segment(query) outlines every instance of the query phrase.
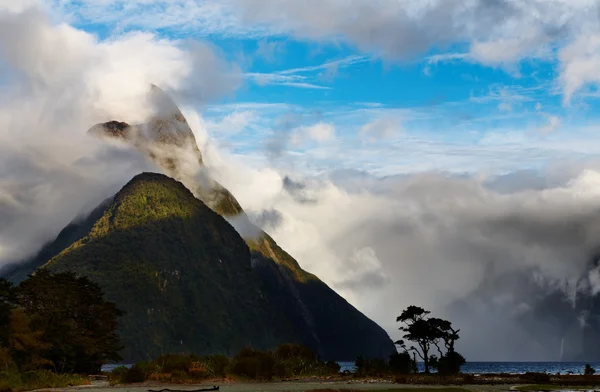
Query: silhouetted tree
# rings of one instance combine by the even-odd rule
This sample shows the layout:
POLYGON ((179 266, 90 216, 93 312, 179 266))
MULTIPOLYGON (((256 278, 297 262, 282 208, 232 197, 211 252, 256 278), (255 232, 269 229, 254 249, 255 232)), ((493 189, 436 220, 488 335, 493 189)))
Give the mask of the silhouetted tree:
POLYGON ((596 371, 588 364, 586 364, 585 367, 584 371, 584 375, 594 375, 596 371))
POLYGON ((414 306, 410 306, 401 313, 397 318, 397 322, 404 323, 399 329, 406 333, 403 338, 416 344, 407 348, 403 339, 395 343, 403 348, 406 352, 411 351, 420 357, 424 363, 425 373, 430 373, 431 366, 435 368, 441 373, 446 374, 455 374, 460 372, 460 368, 465 362, 465 358, 454 350, 455 341, 459 339, 459 330, 455 330, 450 322, 446 320, 438 318, 428 318, 430 312, 420 307, 414 306), (433 347, 437 350, 439 357, 430 353, 433 347), (445 354, 441 346, 442 342, 445 349, 445 354))
MULTIPOLYGON (((427 316, 431 313, 420 307, 414 306, 410 306, 403 311, 401 315, 397 317, 397 322, 401 322, 405 325, 399 328, 405 333, 404 338, 415 343, 418 347, 412 346, 408 349, 417 353, 424 363, 425 373, 430 373, 430 357, 429 352, 434 341, 439 338, 438 330, 428 321, 427 316)), ((404 341, 399 341, 398 344, 404 348, 404 341)))

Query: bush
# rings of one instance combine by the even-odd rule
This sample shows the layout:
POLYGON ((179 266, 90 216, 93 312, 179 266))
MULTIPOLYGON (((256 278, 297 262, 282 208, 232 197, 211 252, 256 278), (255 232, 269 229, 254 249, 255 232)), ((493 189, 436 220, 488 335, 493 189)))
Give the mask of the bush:
POLYGON ((325 366, 329 373, 334 374, 340 373, 341 367, 337 362, 333 361, 328 361, 325 365, 325 366))
POLYGON ((462 355, 454 351, 452 351, 441 357, 437 362, 435 366, 440 374, 445 375, 454 375, 460 373, 460 369, 462 365, 466 362, 462 355))
POLYGON ((524 375, 525 380, 532 383, 539 384, 549 383, 550 381, 550 375, 546 373, 526 372, 524 375))
POLYGON ((141 362, 135 364, 130 368, 120 366, 114 369, 109 375, 109 382, 114 385, 115 384, 123 384, 138 383, 143 382, 147 380, 151 373, 151 365, 147 362, 141 362))
POLYGON ((187 373, 181 370, 176 370, 171 373, 170 380, 172 382, 181 382, 189 378, 187 373))
POLYGON ((232 372, 236 375, 252 379, 263 380, 271 380, 275 372, 275 361, 271 353, 246 348, 243 349, 233 358, 231 368, 232 372))
POLYGON ((169 373, 176 371, 182 371, 187 373, 191 367, 192 363, 194 359, 191 355, 171 354, 167 354, 157 358, 154 362, 160 370, 160 372, 169 373))
POLYGON ((8 348, 5 348, 0 346, 0 372, 16 371, 16 365, 11 356, 8 348))
POLYGON ((221 355, 211 355, 209 356, 204 356, 201 360, 207 370, 208 376, 213 377, 225 377, 230 364, 230 360, 227 356, 221 355))
POLYGON ((390 368, 388 363, 384 360, 379 358, 369 359, 359 356, 355 362, 356 369, 356 375, 361 376, 371 376, 380 377, 390 372, 390 368))
POLYGON ((285 344, 280 346, 276 349, 274 354, 275 358, 279 361, 294 359, 295 360, 299 360, 301 359, 310 362, 317 362, 317 357, 315 353, 310 349, 304 346, 295 344, 285 344))
POLYGON ((136 363, 126 372, 124 376, 123 383, 138 383, 146 381, 149 374, 149 367, 147 363, 139 363, 141 364, 136 363))
POLYGON ((389 364, 389 368, 392 373, 397 374, 412 374, 414 367, 414 361, 411 357, 409 353, 405 352, 400 353, 394 353, 390 355, 389 364))
POLYGON ((588 364, 586 364, 585 367, 584 371, 584 375, 589 376, 594 375, 596 373, 595 369, 594 369, 588 364))

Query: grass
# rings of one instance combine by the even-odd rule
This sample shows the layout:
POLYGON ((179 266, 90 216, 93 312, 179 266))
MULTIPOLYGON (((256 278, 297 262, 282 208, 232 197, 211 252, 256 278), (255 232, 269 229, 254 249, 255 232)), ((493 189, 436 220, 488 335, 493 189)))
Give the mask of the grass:
POLYGON ((71 386, 86 385, 90 384, 89 379, 80 375, 62 374, 58 374, 48 371, 32 371, 21 373, 11 371, 0 372, 0 391, 5 392, 15 391, 16 392, 27 391, 45 388, 61 388, 71 386))

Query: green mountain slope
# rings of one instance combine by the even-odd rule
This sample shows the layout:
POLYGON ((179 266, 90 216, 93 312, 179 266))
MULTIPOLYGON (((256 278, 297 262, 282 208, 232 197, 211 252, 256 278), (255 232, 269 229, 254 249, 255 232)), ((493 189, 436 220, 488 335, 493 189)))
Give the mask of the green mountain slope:
POLYGON ((50 260, 45 267, 55 271, 76 271, 91 278, 102 286, 108 298, 116 303, 126 314, 122 321, 121 335, 126 348, 123 356, 130 359, 151 358, 162 353, 187 351, 233 353, 247 345, 260 348, 271 347, 282 341, 294 340, 285 319, 275 312, 269 301, 262 293, 258 278, 251 267, 249 250, 240 236, 227 222, 197 199, 180 183, 160 174, 143 174, 136 177, 119 192, 87 234, 50 260))

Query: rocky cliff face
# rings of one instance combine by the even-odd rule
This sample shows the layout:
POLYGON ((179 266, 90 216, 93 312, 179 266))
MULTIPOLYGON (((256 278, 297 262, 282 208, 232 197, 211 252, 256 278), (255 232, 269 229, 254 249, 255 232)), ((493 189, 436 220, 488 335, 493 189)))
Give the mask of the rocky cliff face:
POLYGON ((217 352, 231 354, 245 346, 269 348, 288 341, 310 346, 325 359, 353 360, 359 355, 384 358, 396 349, 385 331, 362 314, 315 276, 305 271, 265 233, 256 228, 259 235, 243 239, 223 217, 245 220, 251 226, 240 205, 230 192, 209 177, 204 170, 202 155, 187 121, 172 100, 154 85, 149 95, 155 114, 144 124, 130 124, 114 121, 93 126, 88 133, 96 137, 116 139, 129 143, 158 165, 167 176, 147 173, 136 177, 112 199, 100 206, 84 221, 70 225, 34 258, 5 270, 3 274, 16 282, 37 268, 72 270, 90 277, 103 287, 109 298, 125 310, 121 334, 126 347, 125 356, 129 360, 145 359, 162 353, 189 351, 200 353, 217 352), (190 161, 198 166, 190 170, 190 161))

